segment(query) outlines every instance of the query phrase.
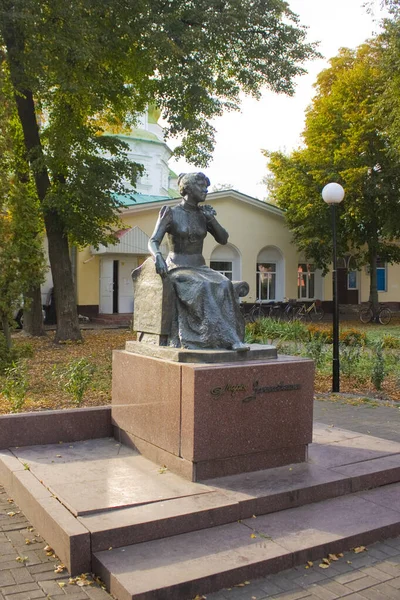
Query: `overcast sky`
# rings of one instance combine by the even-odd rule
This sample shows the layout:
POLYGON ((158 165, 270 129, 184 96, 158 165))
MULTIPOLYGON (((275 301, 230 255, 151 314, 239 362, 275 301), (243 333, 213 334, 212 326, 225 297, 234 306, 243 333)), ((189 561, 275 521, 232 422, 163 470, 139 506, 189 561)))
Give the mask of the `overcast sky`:
MULTIPOLYGON (((309 27, 308 34, 309 41, 320 41, 319 49, 325 58, 305 64, 309 73, 297 79, 296 95, 292 97, 265 92, 260 102, 244 97, 241 113, 229 113, 212 122, 217 130, 217 141, 212 163, 204 170, 211 180, 211 186, 218 184, 230 184, 236 189, 246 194, 262 199, 266 197, 266 188, 261 182, 266 173, 266 161, 261 153, 261 149, 290 151, 301 143, 300 135, 304 126, 304 111, 312 99, 314 82, 318 73, 328 66, 327 60, 337 54, 340 47, 354 48, 377 32, 380 14, 379 9, 379 0, 375 1, 375 15, 369 15, 363 6, 364 0, 289 0, 290 8, 300 16, 301 22, 309 27)), ((178 173, 196 170, 184 162, 171 160, 170 167, 178 173)), ((170 147, 174 147, 174 140, 168 140, 170 147)))

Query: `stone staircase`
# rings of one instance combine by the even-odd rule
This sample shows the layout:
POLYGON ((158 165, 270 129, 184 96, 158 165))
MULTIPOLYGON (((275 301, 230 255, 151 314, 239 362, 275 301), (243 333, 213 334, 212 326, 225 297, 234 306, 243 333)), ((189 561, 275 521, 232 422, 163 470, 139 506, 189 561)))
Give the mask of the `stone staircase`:
POLYGON ((73 439, 77 429, 72 425, 88 411, 83 423, 87 429, 96 420, 96 430, 106 432, 111 425, 107 409, 83 409, 79 411, 56 411, 57 424, 64 420, 63 432, 49 429, 51 415, 37 414, 29 426, 29 417, 22 415, 6 416, 4 425, 10 433, 15 426, 18 446, 0 451, 0 481, 73 575, 90 569, 105 581, 108 590, 119 600, 190 600, 200 595, 298 565, 331 553, 338 553, 353 547, 400 535, 400 443, 314 423, 314 441, 309 447, 308 462, 192 483, 155 464, 111 437, 73 439), (41 445, 20 445, 25 420, 27 444, 32 442, 36 431, 44 431, 41 445))

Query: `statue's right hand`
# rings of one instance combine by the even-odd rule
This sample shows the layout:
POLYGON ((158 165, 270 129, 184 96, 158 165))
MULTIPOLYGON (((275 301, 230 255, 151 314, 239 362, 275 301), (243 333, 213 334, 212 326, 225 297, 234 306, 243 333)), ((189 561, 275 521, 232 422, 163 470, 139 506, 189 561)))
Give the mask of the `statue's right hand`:
POLYGON ((156 271, 163 279, 168 273, 168 268, 164 258, 163 258, 162 254, 158 253, 157 252, 155 259, 155 265, 156 271))

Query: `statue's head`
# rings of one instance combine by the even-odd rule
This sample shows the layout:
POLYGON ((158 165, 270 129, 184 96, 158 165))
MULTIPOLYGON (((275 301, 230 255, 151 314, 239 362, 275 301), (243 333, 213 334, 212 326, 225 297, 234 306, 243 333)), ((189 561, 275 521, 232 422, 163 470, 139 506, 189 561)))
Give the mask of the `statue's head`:
POLYGON ((184 197, 191 193, 196 187, 200 186, 207 189, 210 185, 210 180, 204 173, 200 172, 194 172, 192 173, 184 173, 179 175, 178 180, 178 185, 180 194, 184 197))

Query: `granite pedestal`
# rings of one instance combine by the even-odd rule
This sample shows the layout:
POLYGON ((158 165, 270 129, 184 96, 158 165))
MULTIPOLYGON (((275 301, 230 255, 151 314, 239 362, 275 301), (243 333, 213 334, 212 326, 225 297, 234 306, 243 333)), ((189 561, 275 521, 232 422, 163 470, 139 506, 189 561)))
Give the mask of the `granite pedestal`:
POLYGON ((124 444, 133 446, 147 458, 193 481, 270 468, 306 461, 307 447, 312 440, 313 362, 307 359, 285 356, 276 357, 276 350, 265 346, 266 358, 262 356, 262 348, 258 347, 248 353, 245 361, 241 352, 239 362, 218 362, 214 364, 194 362, 177 362, 181 359, 165 348, 167 359, 152 357, 125 350, 113 352, 113 369, 112 420, 115 429, 115 437, 124 444))

